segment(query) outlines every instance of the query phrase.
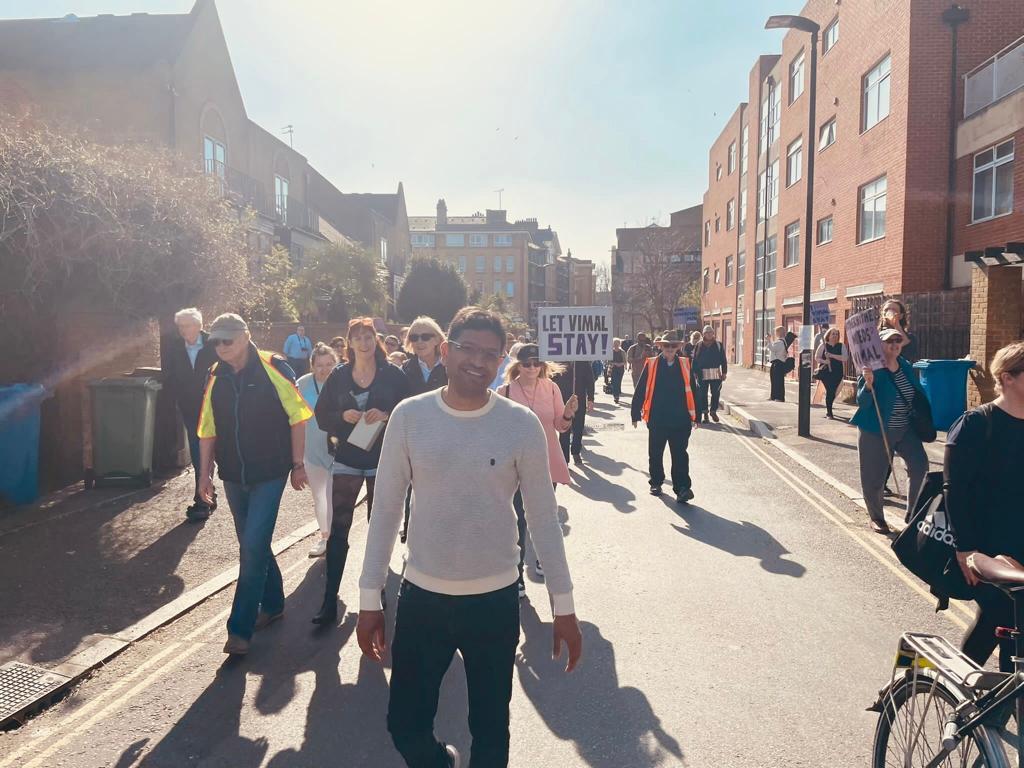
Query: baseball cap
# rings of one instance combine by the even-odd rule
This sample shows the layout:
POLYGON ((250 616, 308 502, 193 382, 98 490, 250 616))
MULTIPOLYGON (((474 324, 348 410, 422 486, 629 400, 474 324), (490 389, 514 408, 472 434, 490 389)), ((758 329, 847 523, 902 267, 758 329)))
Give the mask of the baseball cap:
POLYGON ((885 342, 886 341, 893 337, 905 337, 905 334, 901 330, 890 328, 882 329, 879 334, 881 341, 885 342))
POLYGON ((531 359, 539 359, 539 349, 538 345, 530 343, 524 343, 518 350, 516 354, 516 359, 520 362, 525 362, 531 359))
POLYGON ((210 327, 209 336, 211 340, 228 340, 233 339, 240 334, 248 331, 248 325, 240 316, 234 313, 225 313, 218 316, 213 322, 210 327))

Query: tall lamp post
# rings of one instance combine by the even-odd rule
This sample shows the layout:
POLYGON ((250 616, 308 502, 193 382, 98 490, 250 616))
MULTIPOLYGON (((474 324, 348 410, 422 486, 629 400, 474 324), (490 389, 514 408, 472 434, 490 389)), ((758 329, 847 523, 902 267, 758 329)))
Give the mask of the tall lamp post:
MULTIPOLYGON (((811 326, 811 304, 812 250, 814 231, 813 208, 814 174, 814 164, 817 147, 816 124, 816 105, 817 69, 819 24, 802 16, 778 15, 768 18, 765 29, 796 29, 810 34, 810 77, 808 93, 807 175, 806 194, 803 302, 802 323, 805 328, 811 326)), ((802 437, 810 437, 811 365, 812 350, 801 348, 800 355, 798 413, 798 434, 802 437)))

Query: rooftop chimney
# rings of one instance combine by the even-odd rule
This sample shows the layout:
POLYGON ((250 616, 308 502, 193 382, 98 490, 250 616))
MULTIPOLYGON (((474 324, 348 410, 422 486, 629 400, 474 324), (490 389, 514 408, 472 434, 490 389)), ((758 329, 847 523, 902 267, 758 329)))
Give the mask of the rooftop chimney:
POLYGON ((507 222, 506 210, 497 210, 487 209, 486 214, 487 224, 506 224, 507 222))
POLYGON ((438 201, 436 209, 436 224, 438 227, 447 225, 447 208, 445 200, 443 198, 438 201))

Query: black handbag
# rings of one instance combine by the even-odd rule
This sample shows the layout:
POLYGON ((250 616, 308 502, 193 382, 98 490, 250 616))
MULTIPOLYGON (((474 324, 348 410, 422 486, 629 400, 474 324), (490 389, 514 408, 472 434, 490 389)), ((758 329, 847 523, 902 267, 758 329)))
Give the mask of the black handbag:
POLYGON ((972 599, 975 591, 968 585, 956 559, 956 539, 947 521, 945 489, 943 471, 928 473, 913 513, 906 527, 892 543, 891 547, 897 558, 908 570, 928 585, 932 594, 939 598, 939 609, 947 607, 949 599, 972 599))
POLYGON ((911 407, 910 419, 911 427, 920 440, 924 443, 930 443, 935 441, 937 437, 937 431, 934 425, 930 403, 926 395, 916 388, 913 402, 909 402, 897 386, 897 393, 902 400, 911 407))

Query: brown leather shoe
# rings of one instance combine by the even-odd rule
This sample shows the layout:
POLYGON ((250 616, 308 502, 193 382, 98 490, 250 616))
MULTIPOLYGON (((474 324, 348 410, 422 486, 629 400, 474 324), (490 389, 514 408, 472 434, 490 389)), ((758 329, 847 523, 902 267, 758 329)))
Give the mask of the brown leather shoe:
POLYGON ((233 656, 245 656, 249 651, 251 642, 237 635, 229 635, 226 643, 223 649, 223 653, 233 656))
POLYGON ((274 622, 282 618, 283 614, 283 610, 275 614, 274 615, 260 610, 254 625, 254 632, 265 628, 274 622))

